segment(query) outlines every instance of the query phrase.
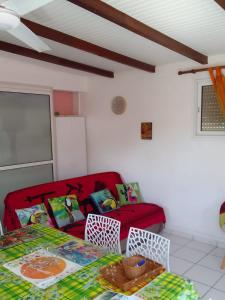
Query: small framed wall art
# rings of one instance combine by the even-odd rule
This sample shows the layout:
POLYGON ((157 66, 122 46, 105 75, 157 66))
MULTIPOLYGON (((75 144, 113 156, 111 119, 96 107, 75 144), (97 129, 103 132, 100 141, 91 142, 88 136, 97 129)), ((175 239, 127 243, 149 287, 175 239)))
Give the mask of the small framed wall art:
POLYGON ((142 122, 141 125, 141 139, 146 140, 152 140, 152 122, 142 122))

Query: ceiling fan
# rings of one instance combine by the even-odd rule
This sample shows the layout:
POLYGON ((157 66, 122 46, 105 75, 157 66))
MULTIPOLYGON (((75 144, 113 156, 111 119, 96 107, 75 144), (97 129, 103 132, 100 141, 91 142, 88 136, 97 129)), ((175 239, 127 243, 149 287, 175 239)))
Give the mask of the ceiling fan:
POLYGON ((20 17, 31 12, 36 9, 41 7, 55 0, 8 0, 0 4, 0 32, 5 31, 23 42, 35 50, 39 52, 50 50, 47 44, 45 43, 35 34, 26 26, 21 22, 20 17))

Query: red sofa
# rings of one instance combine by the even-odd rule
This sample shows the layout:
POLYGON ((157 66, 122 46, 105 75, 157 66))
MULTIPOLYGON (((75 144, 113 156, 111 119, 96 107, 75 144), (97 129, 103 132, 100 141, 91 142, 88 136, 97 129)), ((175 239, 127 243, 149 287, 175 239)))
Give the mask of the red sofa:
MULTIPOLYGON (((88 196, 92 193, 103 189, 108 188, 117 199, 118 195, 115 184, 123 183, 120 175, 115 172, 105 172, 79 177, 42 184, 22 189, 9 193, 6 197, 4 201, 5 206, 3 222, 5 226, 8 230, 13 230, 21 227, 15 209, 19 209, 29 207, 44 202, 49 212, 51 211, 48 203, 48 199, 54 197, 70 194, 75 194, 77 195, 81 211, 86 215, 91 212, 93 212, 93 207, 88 196)), ((155 204, 147 203, 141 203, 139 204, 125 205, 113 211, 105 213, 104 215, 121 221, 121 240, 126 239, 130 226, 131 226, 143 229, 149 229, 158 233, 166 221, 165 215, 163 210, 164 209, 155 204)), ((75 223, 62 229, 72 235, 84 239, 85 220, 75 223)), ((52 217, 55 227, 56 225, 52 217)))

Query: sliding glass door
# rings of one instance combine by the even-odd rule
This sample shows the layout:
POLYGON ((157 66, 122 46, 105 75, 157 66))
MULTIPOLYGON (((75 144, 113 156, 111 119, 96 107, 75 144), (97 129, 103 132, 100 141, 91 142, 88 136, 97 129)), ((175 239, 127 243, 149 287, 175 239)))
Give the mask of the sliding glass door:
POLYGON ((4 208, 3 201, 6 194, 17 189, 33 185, 54 180, 54 164, 51 117, 51 94, 46 92, 26 92, 20 89, 16 91, 4 88, 0 90, 0 217, 4 208))

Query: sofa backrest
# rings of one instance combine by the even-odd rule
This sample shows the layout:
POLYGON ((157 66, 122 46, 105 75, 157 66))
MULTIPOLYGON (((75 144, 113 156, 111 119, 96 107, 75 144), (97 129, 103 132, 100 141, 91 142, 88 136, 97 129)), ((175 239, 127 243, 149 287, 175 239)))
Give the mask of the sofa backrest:
POLYGON ((21 227, 20 223, 15 210, 28 207, 42 203, 44 203, 48 211, 51 211, 49 206, 48 199, 55 197, 72 194, 76 194, 80 205, 80 209, 85 213, 91 212, 92 208, 88 203, 87 199, 91 193, 101 190, 107 187, 117 199, 118 195, 115 184, 123 183, 121 177, 118 173, 114 172, 104 172, 95 174, 63 180, 47 183, 30 187, 25 188, 9 193, 6 197, 4 201, 5 206, 3 222, 8 230, 13 230, 21 227))

